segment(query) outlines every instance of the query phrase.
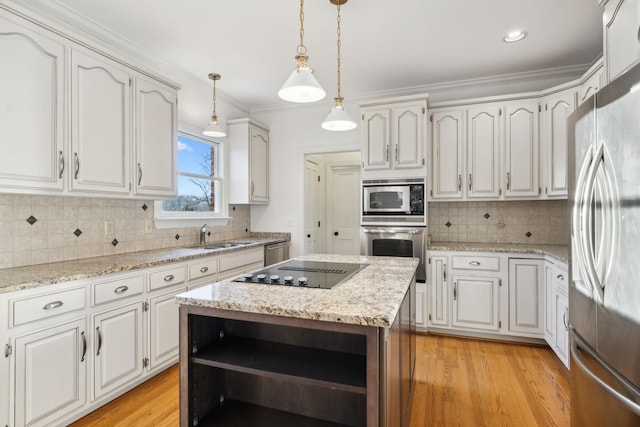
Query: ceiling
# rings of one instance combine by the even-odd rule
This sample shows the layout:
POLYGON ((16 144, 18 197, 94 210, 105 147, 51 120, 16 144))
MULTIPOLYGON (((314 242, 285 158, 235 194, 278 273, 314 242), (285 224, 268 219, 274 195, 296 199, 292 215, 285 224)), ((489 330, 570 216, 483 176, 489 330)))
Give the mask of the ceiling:
MULTIPOLYGON (((595 0, 350 0, 342 9, 342 95, 346 98, 367 94, 415 89, 440 83, 592 64, 602 53, 602 11, 595 0), (529 35, 519 43, 509 44, 502 41, 504 34, 515 29, 525 29, 529 35)), ((283 102, 275 95, 295 66, 294 58, 299 40, 299 0, 184 0, 57 0, 62 6, 70 8, 112 31, 148 53, 181 68, 205 81, 209 72, 221 73, 223 79, 217 83, 218 90, 250 109, 275 106, 283 102)), ((310 66, 331 100, 336 94, 336 7, 327 0, 307 0, 304 5, 304 42, 308 50, 310 66)))

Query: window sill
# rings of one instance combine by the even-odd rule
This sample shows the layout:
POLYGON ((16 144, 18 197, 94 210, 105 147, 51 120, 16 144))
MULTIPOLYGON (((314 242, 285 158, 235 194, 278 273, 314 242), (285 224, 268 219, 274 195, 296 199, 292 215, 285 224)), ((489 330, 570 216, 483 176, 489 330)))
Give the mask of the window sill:
POLYGON ((220 217, 203 216, 199 217, 154 217, 155 229, 181 228, 194 227, 201 227, 204 223, 208 226, 226 226, 231 218, 227 217, 220 217))

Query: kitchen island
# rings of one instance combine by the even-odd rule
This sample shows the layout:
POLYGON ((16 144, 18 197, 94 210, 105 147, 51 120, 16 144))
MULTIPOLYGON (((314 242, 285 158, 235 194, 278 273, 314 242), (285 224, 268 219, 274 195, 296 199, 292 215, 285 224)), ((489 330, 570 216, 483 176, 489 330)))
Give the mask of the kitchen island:
POLYGON ((326 255, 310 255, 295 259, 305 261, 367 264, 365 268, 331 289, 309 288, 225 281, 205 286, 176 296, 180 309, 180 385, 182 426, 271 426, 401 426, 407 422, 415 357, 415 277, 418 260, 409 258, 371 257, 326 255))

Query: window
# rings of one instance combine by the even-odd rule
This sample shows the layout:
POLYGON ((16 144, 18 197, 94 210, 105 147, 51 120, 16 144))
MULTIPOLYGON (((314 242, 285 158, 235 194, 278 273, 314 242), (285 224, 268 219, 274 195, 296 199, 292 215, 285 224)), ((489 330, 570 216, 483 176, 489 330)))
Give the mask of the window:
POLYGON ((224 218, 226 212, 223 203, 223 181, 220 171, 221 148, 219 143, 204 138, 180 132, 177 139, 177 171, 178 195, 176 199, 156 202, 155 207, 156 227, 161 228, 197 225, 204 220, 219 218, 224 218))

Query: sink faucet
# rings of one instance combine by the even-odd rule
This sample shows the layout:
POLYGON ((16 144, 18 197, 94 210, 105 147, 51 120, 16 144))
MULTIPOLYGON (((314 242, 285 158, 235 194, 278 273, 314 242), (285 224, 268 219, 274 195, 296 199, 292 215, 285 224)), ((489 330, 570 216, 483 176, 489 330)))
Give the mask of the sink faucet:
POLYGON ((206 238, 207 228, 206 229, 207 224, 205 223, 200 229, 199 236, 199 240, 201 245, 203 245, 207 242, 205 242, 206 238))

